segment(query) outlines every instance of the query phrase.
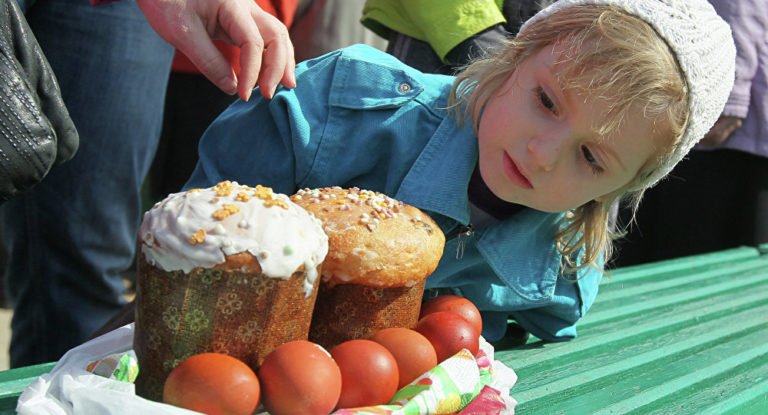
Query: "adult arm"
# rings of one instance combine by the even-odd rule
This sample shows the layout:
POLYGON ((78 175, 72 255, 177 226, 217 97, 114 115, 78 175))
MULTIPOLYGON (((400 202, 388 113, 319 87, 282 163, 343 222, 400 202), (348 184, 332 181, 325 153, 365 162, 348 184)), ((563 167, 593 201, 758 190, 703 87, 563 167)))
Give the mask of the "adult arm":
POLYGON ((445 61, 449 52, 458 45, 474 35, 484 32, 494 36, 505 20, 497 0, 405 0, 394 2, 390 0, 369 0, 365 6, 362 23, 385 38, 387 28, 429 43, 440 58, 445 61))
POLYGON ((252 0, 138 0, 139 5, 150 24, 160 36, 185 54, 207 78, 223 91, 231 94, 238 93, 241 99, 248 101, 252 90, 258 83, 262 96, 271 98, 279 83, 291 89, 295 84, 295 62, 292 45, 286 27, 276 18, 263 10, 252 0), (240 48, 240 73, 238 77, 229 63, 213 44, 212 39, 224 39, 240 48))

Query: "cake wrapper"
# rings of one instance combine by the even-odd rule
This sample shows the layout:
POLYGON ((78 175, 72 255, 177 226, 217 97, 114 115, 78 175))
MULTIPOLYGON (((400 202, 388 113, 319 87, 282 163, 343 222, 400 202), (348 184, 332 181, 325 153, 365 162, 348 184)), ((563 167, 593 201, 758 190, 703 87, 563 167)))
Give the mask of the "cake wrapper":
POLYGON ((186 358, 204 352, 217 352, 236 357, 255 369, 260 365, 266 355, 280 345, 293 340, 307 340, 312 312, 316 300, 318 279, 310 296, 305 295, 304 286, 305 272, 296 272, 288 279, 272 278, 263 274, 197 268, 186 274, 181 271, 166 272, 148 264, 140 258, 136 300, 136 324, 133 344, 141 370, 136 382, 137 394, 148 399, 161 400, 163 385, 170 371, 186 358))
POLYGON ((331 285, 324 282, 320 284, 318 296, 313 315, 309 339, 328 349, 347 340, 367 338, 380 329, 395 327, 413 328, 417 324, 426 279, 411 287, 378 288, 355 284, 343 284, 331 285))

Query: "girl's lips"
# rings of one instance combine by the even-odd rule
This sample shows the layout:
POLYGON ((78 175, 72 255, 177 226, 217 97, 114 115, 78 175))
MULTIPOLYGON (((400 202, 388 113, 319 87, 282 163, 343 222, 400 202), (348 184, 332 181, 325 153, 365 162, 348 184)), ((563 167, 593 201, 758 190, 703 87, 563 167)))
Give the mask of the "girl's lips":
POLYGON ((524 188, 529 189, 534 188, 528 179, 520 170, 510 156, 506 153, 504 153, 503 162, 504 167, 504 171, 508 178, 513 182, 524 188))

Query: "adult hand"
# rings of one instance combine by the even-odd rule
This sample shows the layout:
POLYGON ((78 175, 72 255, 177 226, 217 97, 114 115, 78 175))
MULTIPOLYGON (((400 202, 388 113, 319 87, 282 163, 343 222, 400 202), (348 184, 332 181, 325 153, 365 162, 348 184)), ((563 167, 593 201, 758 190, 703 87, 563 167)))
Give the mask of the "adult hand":
POLYGON ((188 57, 207 78, 223 91, 230 94, 238 93, 243 100, 247 101, 257 83, 264 97, 271 98, 279 83, 290 88, 295 86, 295 62, 292 45, 286 27, 276 18, 264 11, 252 0, 138 0, 139 6, 156 32, 188 57), (213 44, 212 39, 224 39, 240 48, 240 69, 239 79, 229 63, 213 44))
POLYGON ((718 146, 726 141, 735 130, 741 127, 743 120, 737 117, 721 115, 709 132, 701 139, 701 144, 712 146, 718 146))

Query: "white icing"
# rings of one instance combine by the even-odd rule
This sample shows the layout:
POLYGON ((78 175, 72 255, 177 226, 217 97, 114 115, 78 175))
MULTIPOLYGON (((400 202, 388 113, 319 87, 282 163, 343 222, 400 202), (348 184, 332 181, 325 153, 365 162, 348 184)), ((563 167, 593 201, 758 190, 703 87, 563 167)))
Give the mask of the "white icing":
POLYGON ((223 192, 221 187, 215 187, 172 194, 145 213, 139 234, 142 241, 142 251, 147 262, 166 271, 182 270, 186 273, 197 267, 209 268, 225 262, 225 256, 247 251, 257 257, 263 273, 269 277, 287 279, 303 264, 306 273, 304 284, 305 294, 310 295, 317 277, 317 266, 324 260, 328 250, 328 239, 319 220, 284 195, 271 192, 267 187, 259 189, 240 185, 235 182, 223 182, 216 186, 229 187, 231 192, 223 192), (229 209, 230 214, 220 219, 214 217, 215 212, 229 209), (249 200, 237 199, 240 193, 251 196, 249 200), (199 237, 205 232, 199 243, 193 241, 195 234, 199 237), (265 197, 278 205, 267 206, 270 202, 265 197), (259 191, 263 198, 256 196, 259 191))

